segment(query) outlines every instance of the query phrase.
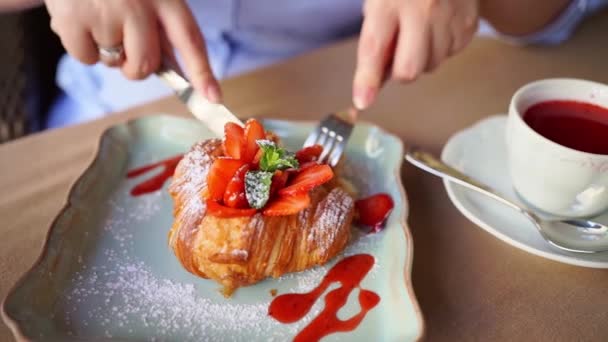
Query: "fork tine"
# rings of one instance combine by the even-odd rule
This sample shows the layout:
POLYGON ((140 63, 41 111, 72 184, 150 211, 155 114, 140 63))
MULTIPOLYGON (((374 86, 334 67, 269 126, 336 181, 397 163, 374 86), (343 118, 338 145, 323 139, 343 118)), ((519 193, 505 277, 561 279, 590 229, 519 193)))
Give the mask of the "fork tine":
POLYGON ((337 142, 334 147, 334 148, 328 159, 328 164, 333 167, 335 167, 338 163, 339 162, 345 148, 346 142, 342 136, 338 136, 336 140, 337 140, 337 142))
POLYGON ((334 114, 330 114, 323 119, 316 128, 307 138, 304 144, 305 147, 317 144, 322 146, 323 150, 319 158, 319 162, 326 162, 332 167, 337 165, 346 147, 347 142, 351 134, 353 127, 352 121, 355 116, 351 115, 354 109, 334 114))
POLYGON ((306 147, 314 145, 318 139, 321 133, 321 127, 319 126, 317 126, 309 135, 305 141, 303 145, 303 147, 306 147))
POLYGON ((335 144, 337 135, 335 131, 331 130, 330 130, 328 134, 330 139, 324 144, 322 144, 323 148, 321 155, 319 157, 319 161, 323 162, 322 163, 326 161, 326 159, 330 154, 335 144))
POLYGON ((326 141, 328 140, 328 136, 330 132, 328 128, 324 125, 322 125, 321 128, 321 133, 315 143, 316 144, 323 146, 324 150, 325 149, 326 141))

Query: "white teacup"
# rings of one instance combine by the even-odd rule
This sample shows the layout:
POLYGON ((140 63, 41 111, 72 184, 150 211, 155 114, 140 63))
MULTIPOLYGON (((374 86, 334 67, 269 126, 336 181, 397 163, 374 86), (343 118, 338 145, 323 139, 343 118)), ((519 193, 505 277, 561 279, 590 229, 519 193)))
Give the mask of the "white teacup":
POLYGON ((588 153, 566 147, 546 138, 532 129, 523 119, 523 115, 529 107, 540 102, 555 100, 571 100, 595 104, 608 109, 608 86, 595 82, 573 79, 547 79, 531 83, 519 89, 514 95, 510 104, 506 136, 511 177, 514 188, 521 198, 529 205, 544 212, 565 217, 580 217, 594 215, 608 209, 608 155, 588 153))

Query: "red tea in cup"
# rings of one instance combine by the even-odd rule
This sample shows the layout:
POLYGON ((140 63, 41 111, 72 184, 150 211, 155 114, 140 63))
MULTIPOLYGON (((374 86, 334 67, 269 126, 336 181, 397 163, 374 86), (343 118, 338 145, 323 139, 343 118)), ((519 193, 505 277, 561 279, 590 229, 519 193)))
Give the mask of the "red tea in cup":
POLYGON ((536 103, 524 112, 523 119, 533 130, 548 139, 559 144, 579 151, 596 154, 608 154, 608 109, 594 104, 567 100, 553 100, 536 103))
POLYGON ((518 90, 511 99, 506 134, 509 173, 513 187, 521 198, 528 205, 543 212, 565 217, 582 217, 593 216, 608 210, 608 85, 585 80, 569 79, 547 79, 529 83, 518 90))

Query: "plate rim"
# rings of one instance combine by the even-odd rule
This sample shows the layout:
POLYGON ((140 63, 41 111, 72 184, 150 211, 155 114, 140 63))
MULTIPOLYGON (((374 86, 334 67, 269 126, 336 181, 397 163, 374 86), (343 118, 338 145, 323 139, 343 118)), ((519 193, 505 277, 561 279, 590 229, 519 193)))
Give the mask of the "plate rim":
POLYGON ((31 275, 41 264, 48 252, 50 239, 54 231, 58 220, 72 207, 71 198, 74 196, 75 190, 82 181, 86 174, 89 173, 100 159, 100 152, 103 141, 108 138, 113 131, 119 126, 126 125, 130 125, 139 119, 131 119, 124 122, 115 124, 105 128, 100 135, 96 144, 93 154, 93 158, 86 167, 71 184, 69 187, 68 193, 61 208, 51 221, 47 229, 40 252, 33 263, 17 280, 10 288, 0 304, 0 315, 5 323, 9 328, 17 341, 32 341, 25 336, 18 322, 11 317, 7 311, 6 307, 6 303, 16 290, 24 284, 27 277, 31 275))
MULTIPOLYGON (((111 125, 103 129, 97 140, 91 161, 70 185, 67 195, 61 208, 55 215, 49 224, 39 253, 32 265, 23 272, 9 289, 0 303, 0 316, 11 332, 16 341, 31 341, 25 335, 19 323, 10 316, 6 307, 7 302, 24 283, 26 279, 39 267, 48 253, 50 246, 50 239, 54 232, 58 221, 72 206, 72 198, 75 193, 75 189, 81 184, 83 179, 100 160, 100 152, 104 141, 109 138, 112 133, 121 127, 131 127, 143 121, 156 120, 167 118, 181 120, 196 120, 192 118, 166 113, 151 113, 144 116, 128 119, 111 125)), ((413 287, 412 278, 413 256, 413 238, 407 220, 410 208, 407 194, 405 190, 401 176, 402 159, 399 157, 393 170, 393 174, 397 181, 398 192, 406 209, 402 211, 398 221, 402 227, 408 251, 406 257, 403 274, 406 290, 416 318, 417 334, 413 339, 420 342, 426 334, 426 323, 413 287)), ((371 122, 364 120, 358 120, 357 125, 362 125, 377 129, 384 135, 389 137, 397 142, 398 155, 403 155, 404 149, 404 143, 397 135, 371 122)), ((269 121, 300 125, 313 125, 319 121, 312 120, 289 120, 271 117, 257 118, 263 122, 269 121)))
MULTIPOLYGON (((515 240, 509 236, 497 230, 467 209, 459 198, 455 191, 454 184, 448 180, 443 179, 443 183, 450 200, 460 213, 477 226, 505 243, 528 253, 553 261, 574 266, 591 268, 604 269, 608 268, 608 262, 592 261, 569 257, 565 255, 556 254, 534 248, 524 243, 515 240)), ((448 146, 454 145, 456 141, 474 132, 489 121, 501 119, 506 125, 507 114, 502 113, 490 115, 477 121, 471 125, 457 132, 450 137, 442 149, 441 156, 442 161, 446 161, 446 156, 448 152, 448 146)))
POLYGON ((361 122, 365 124, 378 129, 398 142, 399 156, 394 169, 393 174, 397 182, 397 187, 402 201, 407 207, 407 211, 403 211, 399 218, 400 223, 404 232, 406 242, 408 250, 406 257, 404 276, 405 284, 417 319, 419 331, 418 336, 414 337, 415 341, 421 341, 426 335, 426 327, 423 315, 414 290, 412 281, 413 255, 414 250, 413 237, 407 221, 410 211, 409 199, 401 176, 401 170, 403 165, 404 145, 403 140, 393 133, 372 123, 362 120, 361 122))

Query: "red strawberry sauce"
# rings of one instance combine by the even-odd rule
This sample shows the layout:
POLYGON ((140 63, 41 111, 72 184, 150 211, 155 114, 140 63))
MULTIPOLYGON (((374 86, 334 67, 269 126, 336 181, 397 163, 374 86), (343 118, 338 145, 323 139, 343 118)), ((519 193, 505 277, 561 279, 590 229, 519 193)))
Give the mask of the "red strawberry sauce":
POLYGON ((325 304, 323 311, 308 324, 295 338, 294 342, 311 341, 317 341, 330 334, 337 332, 345 332, 354 330, 361 322, 369 311, 375 307, 380 301, 380 297, 372 291, 360 288, 360 283, 374 265, 374 257, 368 254, 359 254, 344 258, 331 269, 317 287, 308 293, 296 294, 298 293, 280 295, 271 302, 268 313, 272 317, 282 323, 293 323, 303 318, 310 310, 314 304, 324 293, 333 282, 340 282, 341 286, 327 293, 324 298, 325 304), (337 317, 338 311, 345 305, 350 294, 355 288, 359 288, 358 300, 362 311, 347 320, 342 320, 337 317))
POLYGON ((162 161, 134 169, 127 173, 127 178, 133 178, 149 172, 162 166, 162 172, 152 177, 137 184, 130 192, 132 196, 138 196, 160 190, 164 184, 173 174, 178 163, 182 159, 183 155, 178 155, 162 161))

